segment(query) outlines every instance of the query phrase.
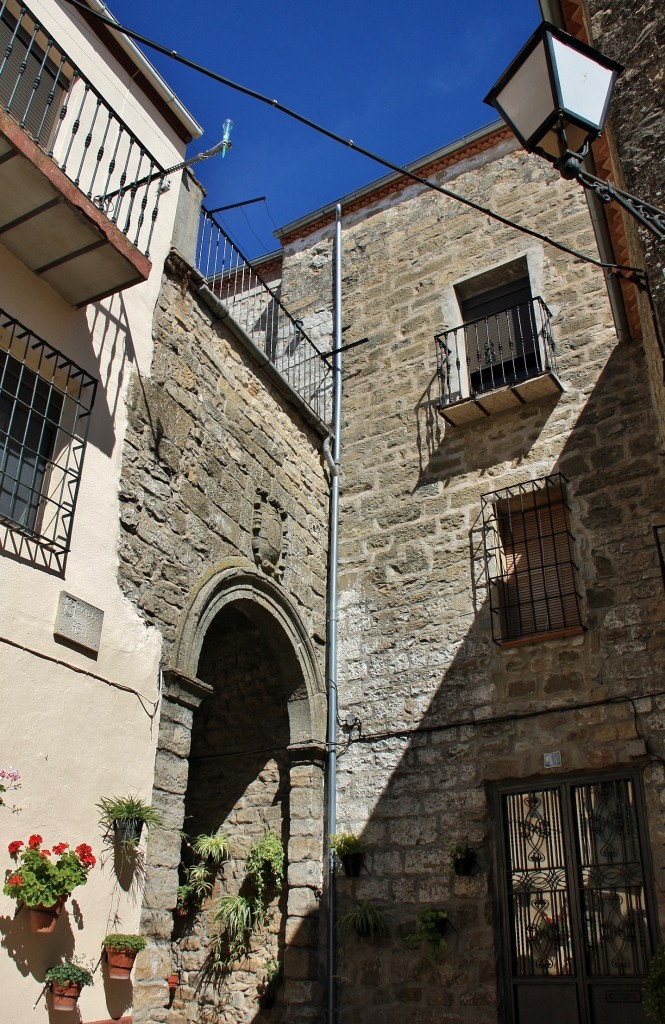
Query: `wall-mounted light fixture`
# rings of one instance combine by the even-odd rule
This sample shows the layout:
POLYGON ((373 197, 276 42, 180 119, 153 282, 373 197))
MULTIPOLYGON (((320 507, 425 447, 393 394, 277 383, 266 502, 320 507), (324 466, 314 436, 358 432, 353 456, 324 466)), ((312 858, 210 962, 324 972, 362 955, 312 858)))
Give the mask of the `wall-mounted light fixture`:
POLYGON ((565 179, 576 179, 585 188, 595 192, 603 202, 616 201, 657 237, 665 240, 665 212, 584 170, 582 164, 592 142, 602 134, 615 81, 624 69, 621 65, 545 21, 531 37, 486 97, 484 101, 495 108, 525 148, 551 162, 565 179))

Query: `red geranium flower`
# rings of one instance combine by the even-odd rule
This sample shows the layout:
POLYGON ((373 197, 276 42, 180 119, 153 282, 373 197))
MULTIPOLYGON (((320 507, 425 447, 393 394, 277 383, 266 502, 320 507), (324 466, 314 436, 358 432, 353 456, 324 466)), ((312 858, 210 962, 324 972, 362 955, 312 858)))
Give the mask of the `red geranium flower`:
POLYGON ((93 856, 91 847, 87 844, 83 843, 76 847, 75 851, 83 865, 88 868, 94 867, 96 863, 96 858, 93 856))
POLYGON ((34 834, 29 837, 28 844, 31 849, 37 849, 41 844, 43 840, 41 836, 42 835, 34 834))
POLYGON ((40 850, 39 852, 42 857, 48 857, 52 854, 50 850, 40 850))
POLYGON ((8 851, 12 857, 16 856, 19 850, 24 844, 21 840, 11 842, 8 846, 8 851))
POLYGON ((7 885, 14 885, 23 886, 23 881, 21 874, 16 874, 8 879, 7 885))
POLYGON ((68 844, 64 842, 59 843, 53 846, 53 853, 59 856, 63 854, 67 848, 68 844))

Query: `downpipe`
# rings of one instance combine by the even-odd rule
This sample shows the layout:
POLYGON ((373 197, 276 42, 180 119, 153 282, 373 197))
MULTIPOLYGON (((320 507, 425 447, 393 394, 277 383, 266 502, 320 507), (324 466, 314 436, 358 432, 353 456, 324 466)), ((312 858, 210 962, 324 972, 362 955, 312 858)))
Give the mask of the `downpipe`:
POLYGON ((335 974, 336 952, 336 921, 334 860, 328 837, 336 832, 337 719, 338 713, 337 690, 337 596, 341 423, 342 377, 341 238, 341 207, 338 203, 336 210, 333 274, 334 279, 333 330, 333 417, 332 441, 327 437, 323 444, 323 453, 330 471, 329 555, 328 570, 327 635, 327 684, 328 706, 326 798, 327 814, 327 831, 325 848, 327 857, 327 1024, 336 1024, 336 991, 335 974))

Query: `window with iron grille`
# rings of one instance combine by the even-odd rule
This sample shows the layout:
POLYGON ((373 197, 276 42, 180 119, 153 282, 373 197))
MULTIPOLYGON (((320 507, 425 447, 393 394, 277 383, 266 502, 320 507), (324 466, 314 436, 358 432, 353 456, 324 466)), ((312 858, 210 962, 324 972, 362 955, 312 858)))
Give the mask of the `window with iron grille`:
POLYGON ((508 643, 581 631, 578 593, 564 477, 559 473, 539 480, 525 482, 482 497, 483 532, 487 578, 489 587, 493 636, 496 643, 508 643))
POLYGON ((5 526, 0 535, 0 547, 39 562, 45 567, 62 570, 64 557, 69 549, 73 517, 78 491, 90 418, 97 382, 81 368, 0 309, 0 522, 5 526))

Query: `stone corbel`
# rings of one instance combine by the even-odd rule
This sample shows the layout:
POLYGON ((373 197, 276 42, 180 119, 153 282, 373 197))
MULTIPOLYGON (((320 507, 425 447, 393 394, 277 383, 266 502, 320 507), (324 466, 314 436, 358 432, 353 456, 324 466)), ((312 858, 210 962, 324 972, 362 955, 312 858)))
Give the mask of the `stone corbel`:
POLYGON ((210 685, 195 677, 190 677, 180 670, 173 667, 164 667, 162 671, 163 679, 163 695, 165 699, 194 711, 200 706, 203 699, 214 692, 214 688, 210 685))

